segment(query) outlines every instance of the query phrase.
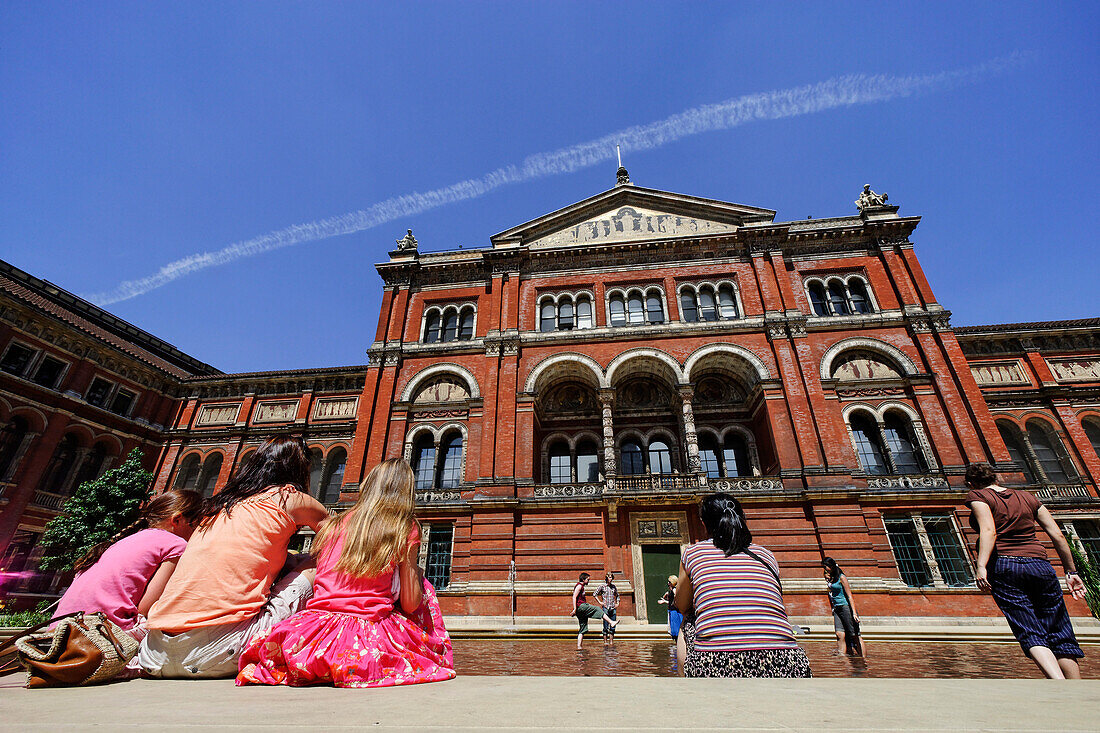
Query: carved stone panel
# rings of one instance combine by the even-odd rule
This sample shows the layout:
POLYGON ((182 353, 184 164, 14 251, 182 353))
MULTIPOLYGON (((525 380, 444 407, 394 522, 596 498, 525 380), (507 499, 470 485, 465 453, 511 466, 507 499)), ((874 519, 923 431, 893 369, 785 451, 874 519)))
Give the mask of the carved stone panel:
POLYGON ((296 416, 298 405, 297 399, 290 401, 264 402, 258 403, 253 419, 253 423, 263 423, 286 422, 293 421, 296 416))
POLYGON ((1094 359, 1084 358, 1080 359, 1046 359, 1056 380, 1060 382, 1085 382, 1100 381, 1100 359, 1094 359))
POLYGON ((889 363, 882 357, 872 352, 860 351, 855 351, 844 354, 834 362, 831 376, 839 381, 861 381, 885 379, 897 379, 901 376, 893 365, 889 363))
POLYGON ((971 365, 971 372, 979 386, 991 386, 1026 385, 1030 383, 1021 365, 1017 359, 1012 361, 992 362, 971 365))
POLYGON ((419 389, 413 399, 414 404, 457 402, 468 400, 470 395, 466 385, 454 377, 445 376, 434 379, 419 389))
POLYGON ((235 423, 237 418, 241 403, 235 403, 231 404, 207 404, 201 406, 195 422, 196 426, 205 426, 230 425, 235 423))
POLYGON ((532 248, 553 247, 593 243, 655 239, 665 237, 699 235, 732 232, 737 228, 733 225, 634 207, 623 207, 551 234, 531 243, 532 248))
POLYGON ((356 417, 358 397, 338 397, 336 398, 322 398, 315 401, 312 418, 315 420, 351 419, 356 417))

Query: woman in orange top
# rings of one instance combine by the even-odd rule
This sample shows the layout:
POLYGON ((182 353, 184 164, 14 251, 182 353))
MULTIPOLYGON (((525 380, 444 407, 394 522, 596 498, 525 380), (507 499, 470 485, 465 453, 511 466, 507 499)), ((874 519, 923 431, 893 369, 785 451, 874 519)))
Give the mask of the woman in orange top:
POLYGON ((137 659, 150 676, 170 678, 235 677, 239 654, 253 639, 301 609, 313 593, 314 569, 286 553, 289 541, 301 526, 317 529, 328 514, 323 505, 307 493, 310 465, 307 449, 301 438, 280 437, 269 440, 247 459, 222 491, 209 500, 200 524, 192 536, 164 592, 149 611, 149 633, 143 642, 137 659))

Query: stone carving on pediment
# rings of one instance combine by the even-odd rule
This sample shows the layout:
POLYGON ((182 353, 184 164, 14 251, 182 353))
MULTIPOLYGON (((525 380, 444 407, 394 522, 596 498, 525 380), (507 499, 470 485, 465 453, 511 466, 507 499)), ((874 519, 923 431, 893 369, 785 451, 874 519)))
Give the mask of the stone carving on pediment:
POLYGON ((531 244, 532 248, 552 247, 596 243, 652 239, 731 232, 737 230, 734 225, 686 216, 627 206, 535 240, 531 244))
POLYGON ((470 395, 466 385, 456 378, 448 376, 443 376, 429 381, 426 385, 420 388, 412 400, 414 404, 457 402, 468 400, 470 395))
POLYGON ((298 405, 298 400, 289 401, 269 402, 262 402, 258 404, 253 419, 253 423, 288 422, 294 420, 296 416, 298 405))
POLYGON ((1060 382, 1089 382, 1100 381, 1100 358, 1084 359, 1046 359, 1056 380, 1060 382))
POLYGON ((1012 361, 984 363, 970 365, 971 372, 977 383, 982 386, 1026 385, 1030 383, 1019 361, 1012 361))
POLYGON ((235 423, 240 407, 240 403, 225 405, 202 405, 195 421, 195 425, 202 426, 227 425, 235 423))
POLYGON ((314 403, 313 416, 314 420, 339 419, 350 419, 355 417, 358 401, 358 397, 340 397, 338 398, 325 398, 319 399, 314 403))
POLYGON ((896 368, 874 352, 856 350, 843 355, 834 362, 831 377, 841 382, 863 381, 885 379, 900 379, 901 375, 896 368))

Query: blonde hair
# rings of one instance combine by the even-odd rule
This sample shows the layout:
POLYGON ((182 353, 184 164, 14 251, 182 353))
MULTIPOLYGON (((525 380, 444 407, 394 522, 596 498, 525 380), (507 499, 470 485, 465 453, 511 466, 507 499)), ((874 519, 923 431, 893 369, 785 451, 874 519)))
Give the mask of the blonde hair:
POLYGON ((402 459, 389 459, 374 467, 361 484, 358 499, 352 507, 323 526, 314 544, 313 555, 318 556, 343 534, 344 543, 334 569, 355 577, 369 577, 378 575, 393 563, 404 560, 407 538, 416 521, 414 514, 415 506, 414 475, 408 463, 402 459))

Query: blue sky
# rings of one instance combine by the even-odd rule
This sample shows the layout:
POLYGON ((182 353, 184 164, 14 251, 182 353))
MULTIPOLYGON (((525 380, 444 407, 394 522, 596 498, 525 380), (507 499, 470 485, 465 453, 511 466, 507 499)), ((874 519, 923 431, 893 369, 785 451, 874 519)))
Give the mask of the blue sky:
MULTIPOLYGON (((147 277, 170 262, 288 227, 363 209, 392 197, 444 187, 524 160, 705 105, 857 74, 930 75, 1011 58, 1003 67, 918 94, 689 135, 656 148, 627 152, 624 162, 638 185, 775 209, 780 220, 849 214, 863 182, 888 193, 904 214, 924 217, 912 239, 940 302, 953 311, 955 325, 1100 316, 1096 277, 1100 262, 1093 223, 1098 211, 1097 4, 811 3, 113 3, 7 3, 0 17, 0 257, 78 294, 109 292, 122 281, 147 277)), ((376 326, 380 282, 373 267, 411 226, 424 250, 487 246, 490 235, 613 186, 615 163, 605 163, 504 185, 477 197, 398 218, 365 231, 292 246, 201 270, 108 309, 227 372, 363 363, 376 326)))

